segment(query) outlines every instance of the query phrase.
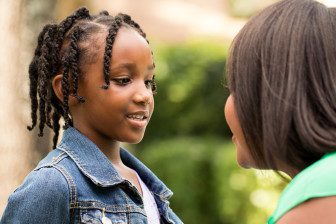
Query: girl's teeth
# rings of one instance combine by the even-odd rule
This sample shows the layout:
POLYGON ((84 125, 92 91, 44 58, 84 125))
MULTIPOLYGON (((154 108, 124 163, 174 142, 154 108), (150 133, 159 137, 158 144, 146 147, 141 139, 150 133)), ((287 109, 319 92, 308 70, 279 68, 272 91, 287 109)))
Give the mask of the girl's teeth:
POLYGON ((144 116, 140 115, 129 115, 130 118, 135 119, 143 120, 144 118, 144 116))

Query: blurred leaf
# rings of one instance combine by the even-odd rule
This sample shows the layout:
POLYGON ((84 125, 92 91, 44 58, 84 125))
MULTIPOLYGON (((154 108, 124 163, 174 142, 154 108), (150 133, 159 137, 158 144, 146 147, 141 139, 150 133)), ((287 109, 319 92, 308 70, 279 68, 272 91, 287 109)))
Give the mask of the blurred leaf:
POLYGON ((228 0, 229 11, 232 16, 237 17, 249 18, 255 14, 259 11, 279 0, 228 0))
POLYGON ((157 45, 155 49, 156 75, 158 86, 158 93, 155 97, 155 111, 153 115, 147 131, 145 141, 150 141, 157 138, 181 135, 206 135, 229 136, 230 132, 224 121, 223 109, 225 101, 228 95, 228 91, 224 87, 224 75, 227 50, 227 46, 224 44, 205 42, 191 42, 189 43, 166 45, 157 45))

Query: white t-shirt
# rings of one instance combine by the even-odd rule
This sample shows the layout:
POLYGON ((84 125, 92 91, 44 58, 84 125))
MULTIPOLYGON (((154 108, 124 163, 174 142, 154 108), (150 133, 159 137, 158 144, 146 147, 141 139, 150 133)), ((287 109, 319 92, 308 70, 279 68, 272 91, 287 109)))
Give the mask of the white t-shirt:
POLYGON ((143 198, 144 208, 147 216, 148 222, 148 224, 160 224, 160 215, 154 197, 146 185, 137 174, 137 177, 139 182, 142 189, 143 194, 143 198))

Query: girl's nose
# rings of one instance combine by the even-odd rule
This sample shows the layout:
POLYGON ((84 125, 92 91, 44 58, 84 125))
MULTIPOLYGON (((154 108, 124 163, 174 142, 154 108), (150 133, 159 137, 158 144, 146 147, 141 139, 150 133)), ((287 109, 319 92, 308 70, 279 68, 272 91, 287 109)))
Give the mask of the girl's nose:
POLYGON ((144 85, 143 83, 142 86, 137 88, 137 90, 134 96, 134 100, 137 104, 141 104, 145 105, 150 104, 153 98, 153 94, 151 89, 146 87, 145 83, 144 85))

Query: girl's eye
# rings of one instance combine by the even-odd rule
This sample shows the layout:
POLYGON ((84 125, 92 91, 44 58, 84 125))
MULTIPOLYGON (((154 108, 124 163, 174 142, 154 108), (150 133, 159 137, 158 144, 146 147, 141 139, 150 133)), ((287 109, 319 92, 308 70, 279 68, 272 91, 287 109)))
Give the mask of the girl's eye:
POLYGON ((147 80, 146 79, 145 84, 147 88, 151 88, 153 86, 154 80, 147 80))
POLYGON ((154 78, 150 80, 146 80, 145 83, 146 87, 151 89, 155 95, 156 93, 157 88, 156 83, 154 77, 152 77, 154 78))
POLYGON ((130 78, 120 78, 116 79, 113 79, 113 81, 119 85, 123 85, 122 86, 129 84, 131 81, 131 79, 130 78))

